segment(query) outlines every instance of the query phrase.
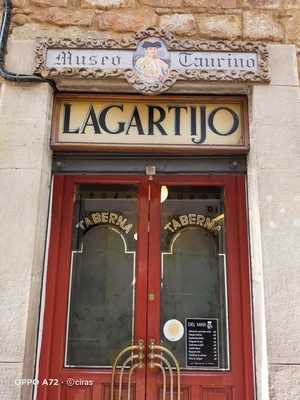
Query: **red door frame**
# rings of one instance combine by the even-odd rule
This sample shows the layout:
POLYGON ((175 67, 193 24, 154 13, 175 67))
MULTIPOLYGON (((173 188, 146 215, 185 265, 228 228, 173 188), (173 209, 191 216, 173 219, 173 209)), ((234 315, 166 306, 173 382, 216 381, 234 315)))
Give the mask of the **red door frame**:
MULTIPOLYGON (((62 390, 73 389, 61 384, 69 378, 91 380, 98 384, 103 383, 110 384, 111 370, 103 370, 99 373, 96 369, 64 368, 64 361, 68 302, 72 227, 75 184, 126 184, 139 185, 139 204, 138 215, 148 215, 149 209, 147 178, 142 176, 119 177, 115 176, 55 176, 53 188, 53 208, 51 226, 44 315, 43 332, 39 365, 39 382, 50 379, 58 379, 59 385, 38 385, 38 400, 57 400, 62 398, 62 390)), ((135 339, 146 339, 146 313, 141 310, 146 310, 147 302, 148 241, 139 240, 137 247, 137 279, 135 312, 139 316, 138 322, 135 326, 135 339)), ((88 399, 102 399, 101 388, 99 384, 91 388, 83 388, 87 393, 88 399)), ((148 236, 148 221, 144 218, 138 218, 138 237, 148 236)), ((133 383, 145 380, 145 371, 137 370, 133 383)), ((141 390, 144 385, 136 385, 136 397, 141 399, 146 395, 141 390)), ((82 386, 78 384, 78 390, 82 386)))
MULTIPOLYGON (((182 386, 191 386, 191 399, 210 399, 209 390, 216 390, 217 398, 229 400, 231 396, 226 391, 228 387, 232 387, 232 399, 254 400, 254 394, 250 285, 246 215, 245 178, 240 176, 156 176, 150 185, 152 202, 149 210, 147 177, 137 176, 122 177, 116 176, 54 176, 53 205, 47 277, 42 343, 39 366, 39 380, 55 378, 63 381, 70 377, 76 379, 89 379, 102 383, 110 384, 111 370, 98 372, 93 370, 64 368, 64 356, 70 260, 74 193, 75 184, 86 183, 135 184, 140 185, 140 197, 138 215, 149 215, 152 226, 160 227, 160 185, 180 185, 223 186, 225 193, 225 209, 227 260, 228 293, 231 359, 231 371, 225 373, 215 372, 190 372, 183 375, 182 386)), ((159 279, 154 279, 159 269, 160 275, 160 245, 158 232, 150 228, 149 241, 138 240, 137 256, 140 273, 136 290, 136 308, 140 321, 135 330, 136 338, 155 338, 159 343, 159 279), (155 301, 148 304, 148 294, 151 290, 156 293, 155 301), (148 262, 152 267, 148 280, 148 262), (148 309, 149 319, 143 310, 148 309)), ((38 400, 59 400, 66 386, 60 384, 56 386, 38 385, 38 400)), ((146 218, 138 218, 138 237, 148 236, 148 222, 146 218)), ((90 400, 104 398, 100 383, 87 392, 90 400)), ((148 375, 148 390, 154 393, 157 379, 154 373, 148 375)), ((141 400, 145 395, 137 384, 136 399, 141 400)), ((139 371, 136 380, 143 379, 142 371, 139 371)))

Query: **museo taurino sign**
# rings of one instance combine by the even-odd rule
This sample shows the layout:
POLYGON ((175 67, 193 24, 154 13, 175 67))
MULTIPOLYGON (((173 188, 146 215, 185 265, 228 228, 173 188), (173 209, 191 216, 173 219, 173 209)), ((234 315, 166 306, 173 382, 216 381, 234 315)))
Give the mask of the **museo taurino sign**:
POLYGON ((56 80, 63 79, 91 79, 95 80, 108 79, 124 79, 139 92, 146 94, 158 94, 167 90, 178 81, 236 81, 261 83, 269 81, 268 52, 266 45, 258 42, 228 41, 222 40, 214 41, 178 40, 171 34, 159 29, 150 28, 146 30, 138 32, 132 37, 120 39, 109 39, 103 40, 90 38, 86 39, 61 39, 47 38, 39 39, 36 49, 35 72, 45 77, 56 80))

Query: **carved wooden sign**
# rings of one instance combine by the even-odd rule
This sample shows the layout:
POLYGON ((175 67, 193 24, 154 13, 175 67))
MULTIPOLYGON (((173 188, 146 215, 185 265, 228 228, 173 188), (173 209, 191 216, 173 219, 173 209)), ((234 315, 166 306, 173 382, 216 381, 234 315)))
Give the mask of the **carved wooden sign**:
POLYGON ((138 96, 94 95, 90 96, 60 94, 56 96, 52 128, 52 147, 57 150, 97 150, 152 151, 171 152, 179 154, 186 153, 244 153, 248 151, 247 107, 247 98, 240 96, 225 97, 177 96, 144 97, 138 96))
POLYGON ((124 79, 139 92, 146 94, 158 94, 167 90, 179 80, 220 81, 269 82, 268 53, 266 45, 259 43, 235 41, 178 40, 171 34, 159 29, 150 28, 146 30, 138 32, 132 37, 118 40, 114 39, 101 40, 91 38, 87 39, 39 39, 36 49, 35 72, 46 78, 55 79, 62 77, 76 77, 82 79, 100 79, 109 78, 124 79))

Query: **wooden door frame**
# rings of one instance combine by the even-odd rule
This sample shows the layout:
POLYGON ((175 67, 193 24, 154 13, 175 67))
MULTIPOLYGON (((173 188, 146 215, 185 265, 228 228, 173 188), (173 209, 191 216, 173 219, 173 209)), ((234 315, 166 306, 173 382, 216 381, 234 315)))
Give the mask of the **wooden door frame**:
MULTIPOLYGON (((69 268, 61 269, 60 264, 69 265, 69 260, 71 249, 71 225, 73 216, 74 188, 76 184, 85 183, 146 184, 149 178, 141 175, 135 176, 122 176, 112 175, 106 176, 58 175, 54 177, 50 238, 43 324, 43 332, 39 364, 39 380, 53 378, 65 379, 69 377, 80 379, 83 374, 89 379, 99 381, 99 374, 92 370, 65 368, 61 359, 65 345, 66 301, 60 301, 61 295, 68 293, 68 287, 64 284, 69 281, 69 268), (65 321, 61 329, 62 335, 58 338, 57 331, 58 321, 65 321), (67 208, 66 204, 72 205, 67 208)), ((236 309, 234 313, 242 312, 240 316, 241 326, 241 337, 237 339, 242 350, 240 355, 243 359, 241 371, 238 379, 242 379, 245 388, 244 392, 245 400, 254 400, 254 374, 252 340, 251 298, 246 209, 245 176, 205 175, 191 176, 187 175, 165 176, 161 175, 155 177, 151 187, 155 194, 155 200, 150 209, 150 217, 160 227, 160 216, 159 185, 182 186, 186 185, 225 186, 225 208, 230 200, 230 213, 226 212, 225 216, 235 228, 232 232, 233 238, 231 242, 235 244, 227 251, 229 257, 233 254, 239 264, 243 266, 243 273, 239 269, 239 274, 234 277, 238 288, 241 307, 240 311, 236 309)), ((147 288, 148 258, 150 263, 155 261, 158 251, 151 251, 146 241, 139 241, 138 254, 147 254, 147 257, 140 259, 139 264, 144 273, 142 285, 147 288)), ((50 395, 52 399, 57 399, 63 387, 51 387, 44 385, 38 385, 38 400, 46 400, 50 395)), ((203 376, 205 380, 209 379, 211 387, 219 382, 214 373, 204 371, 203 376)), ((148 221, 139 219, 139 232, 148 233, 148 221)), ((157 247, 157 234, 150 230, 149 243, 157 247)), ((141 216, 149 212, 145 201, 140 202, 139 211, 141 216)), ((156 283, 149 281, 149 287, 143 295, 142 302, 147 302, 147 294, 156 283)), ((102 371, 103 376, 109 379, 111 371, 102 371)), ((148 199, 148 193, 145 189, 141 195, 148 199)), ((235 306, 235 302, 228 298, 228 304, 235 306)), ((147 324, 146 314, 144 314, 142 324, 147 324)), ((159 335, 157 326, 152 334, 159 335)), ((189 376, 195 375, 201 384, 201 379, 191 372, 189 376)), ((95 397, 100 396, 96 388, 95 397)), ((141 333, 137 330, 137 336, 141 333)), ((232 347, 232 337, 230 341, 232 347)))
MULTIPOLYGON (((154 200, 159 196, 159 187, 163 185, 169 186, 215 186, 224 188, 225 217, 226 235, 227 293, 229 337, 230 370, 225 372, 213 371, 188 371, 183 373, 192 381, 196 379, 199 387, 203 384, 209 387, 218 386, 222 380, 219 376, 223 374, 228 386, 236 387, 235 399, 254 400, 254 365, 253 358, 250 274, 246 206, 245 177, 240 175, 233 176, 223 175, 199 175, 195 176, 183 175, 170 176, 159 175, 154 178, 151 189, 155 194, 150 206, 150 217, 156 226, 160 227, 160 202, 154 200), (240 348, 240 353, 235 349, 240 348)), ((150 228, 149 245, 149 266, 160 266, 160 247, 159 236, 156 231, 150 228)), ((159 282, 150 275, 148 285, 149 292, 155 292, 158 305, 160 304, 159 295, 160 291, 159 282)), ((148 338, 160 339, 160 324, 154 321, 148 327, 148 338)), ((157 315, 159 320, 159 307, 155 307, 155 303, 148 303, 148 312, 150 316, 157 315)), ((154 386, 154 379, 152 375, 151 383, 154 386)), ((201 398, 195 392, 195 398, 201 398)), ((223 391, 220 385, 218 390, 223 391)))
MULTIPOLYGON (((144 215, 149 213, 148 191, 147 178, 143 176, 108 176, 58 175, 54 177, 49 251, 45 297, 42 340, 39 363, 39 381, 53 379, 58 380, 59 385, 39 385, 37 393, 38 400, 57 399, 63 389, 61 382, 65 383, 68 378, 81 380, 83 375, 89 380, 103 382, 110 378, 112 369, 102 370, 100 375, 98 369, 72 368, 64 368, 64 362, 68 301, 70 274, 70 261, 72 234, 72 226, 75 188, 77 184, 126 184, 139 185, 139 202, 137 215, 144 215)), ((139 312, 138 307, 146 307, 147 295, 148 241, 138 241, 137 252, 137 262, 139 266, 140 275, 135 292, 139 294, 138 302, 136 297, 135 311, 139 313, 139 324, 135 328, 136 339, 141 338, 146 339, 146 313, 139 312)), ((148 235, 148 221, 142 218, 138 218, 138 232, 142 235, 148 235)), ((95 398, 100 398, 100 393, 94 393, 95 398)), ((136 393, 142 398, 140 393, 136 393)))

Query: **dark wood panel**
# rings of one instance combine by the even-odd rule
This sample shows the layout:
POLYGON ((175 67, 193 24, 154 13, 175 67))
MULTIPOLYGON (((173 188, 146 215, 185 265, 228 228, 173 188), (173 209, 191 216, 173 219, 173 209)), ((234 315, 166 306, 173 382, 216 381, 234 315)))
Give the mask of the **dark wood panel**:
MULTIPOLYGON (((180 400, 189 400, 191 399, 190 392, 190 387, 186 386, 181 386, 180 395, 180 400)), ((163 399, 163 387, 159 385, 158 390, 157 400, 159 400, 163 399)), ((166 391, 166 400, 171 400, 171 394, 169 386, 166 391)), ((177 400, 178 396, 176 387, 174 387, 173 399, 176 400, 177 400)))
POLYGON ((233 400, 232 392, 232 388, 230 387, 201 387, 200 391, 201 393, 201 400, 233 400))
MULTIPOLYGON (((106 385, 103 385, 103 395, 102 399, 105 400, 110 400, 111 398, 111 387, 112 386, 104 384, 106 385)), ((128 400, 128 386, 125 382, 122 386, 121 395, 121 400, 128 400)), ((130 393, 130 400, 136 400, 136 385, 132 383, 130 393)), ((115 384, 114 399, 119 400, 119 392, 117 384, 116 386, 115 384)))
POLYGON ((62 395, 62 400, 92 400, 93 388, 93 386, 69 386, 65 385, 63 386, 62 395))

